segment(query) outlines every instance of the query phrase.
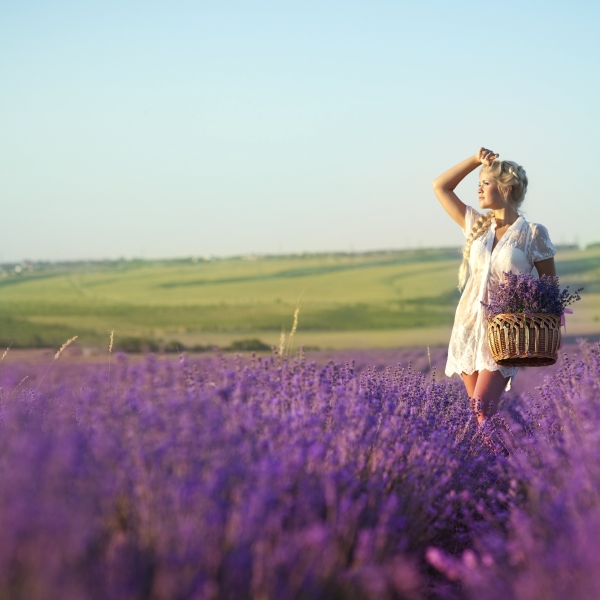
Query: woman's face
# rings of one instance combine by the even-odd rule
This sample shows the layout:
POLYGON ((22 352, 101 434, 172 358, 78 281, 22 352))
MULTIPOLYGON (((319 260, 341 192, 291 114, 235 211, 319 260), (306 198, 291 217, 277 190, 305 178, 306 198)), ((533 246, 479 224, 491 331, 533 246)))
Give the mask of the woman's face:
POLYGON ((480 176, 478 190, 478 195, 480 208, 489 209, 498 209, 506 207, 507 204, 499 190, 497 181, 491 177, 488 173, 481 171, 480 176))

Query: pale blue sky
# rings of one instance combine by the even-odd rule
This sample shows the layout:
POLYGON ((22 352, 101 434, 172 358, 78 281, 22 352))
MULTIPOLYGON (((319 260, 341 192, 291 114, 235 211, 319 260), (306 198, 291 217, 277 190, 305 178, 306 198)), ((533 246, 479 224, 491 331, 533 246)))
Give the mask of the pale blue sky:
MULTIPOLYGON (((0 0, 0 197, 2 204, 0 260, 189 256, 459 245, 463 235, 438 205, 429 185, 434 176, 485 145, 524 165, 531 181, 524 208, 528 219, 546 224, 555 243, 600 242, 600 185, 598 181, 600 10, 598 2, 352 1, 201 1, 5 2, 0 0)), ((464 200, 476 205, 476 173, 458 188, 464 200)))

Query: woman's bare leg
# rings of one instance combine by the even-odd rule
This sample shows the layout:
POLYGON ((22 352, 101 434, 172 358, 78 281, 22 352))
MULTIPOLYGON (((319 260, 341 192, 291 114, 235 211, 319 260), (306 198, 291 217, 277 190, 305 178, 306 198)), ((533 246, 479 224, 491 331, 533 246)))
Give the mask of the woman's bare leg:
POLYGON ((475 407, 476 416, 479 423, 492 416, 497 410, 499 400, 501 395, 505 388, 508 378, 503 377, 500 371, 495 371, 481 370, 478 375, 473 393, 469 395, 475 407))
POLYGON ((461 373, 462 379, 469 397, 472 398, 475 391, 475 387, 477 382, 479 372, 475 370, 475 372, 471 374, 461 373))
POLYGON ((476 371, 471 374, 467 374, 463 372, 461 375, 464 384, 471 404, 472 409, 477 412, 475 404, 473 399, 474 399, 475 390, 478 378, 479 373, 480 372, 476 371))

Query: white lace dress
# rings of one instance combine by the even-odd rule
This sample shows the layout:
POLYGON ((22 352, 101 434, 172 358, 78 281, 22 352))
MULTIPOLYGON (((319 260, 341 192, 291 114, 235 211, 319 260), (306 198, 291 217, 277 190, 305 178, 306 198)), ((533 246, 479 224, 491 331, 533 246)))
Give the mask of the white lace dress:
MULTIPOLYGON (((487 325, 484 308, 480 302, 488 302, 495 289, 502 280, 504 272, 531 273, 534 267, 534 263, 555 256, 555 249, 544 226, 527 221, 520 215, 516 222, 511 225, 492 251, 496 225, 493 218, 490 228, 480 237, 474 241, 471 247, 469 263, 470 275, 458 304, 449 346, 448 358, 445 373, 449 376, 464 373, 468 374, 485 369, 491 371, 500 370, 504 377, 510 377, 507 386, 508 390, 518 369, 514 367, 501 367, 493 360, 487 339, 487 325)), ((467 206, 464 234, 468 236, 474 223, 482 214, 467 206)))

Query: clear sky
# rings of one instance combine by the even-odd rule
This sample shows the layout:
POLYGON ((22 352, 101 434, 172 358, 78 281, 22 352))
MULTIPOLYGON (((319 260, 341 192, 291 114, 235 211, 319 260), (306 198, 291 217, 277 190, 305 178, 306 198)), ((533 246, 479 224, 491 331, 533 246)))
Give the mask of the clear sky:
MULTIPOLYGON (((531 183, 524 207, 527 219, 546 224, 555 243, 600 242, 600 173, 598 152, 600 128, 600 2, 447 1, 228 1, 56 1, 0 1, 0 261, 121 257, 163 257, 459 245, 463 235, 438 204, 431 189, 431 179, 484 145, 525 166, 531 183)), ((464 201, 476 205, 476 173, 458 187, 464 201)))

